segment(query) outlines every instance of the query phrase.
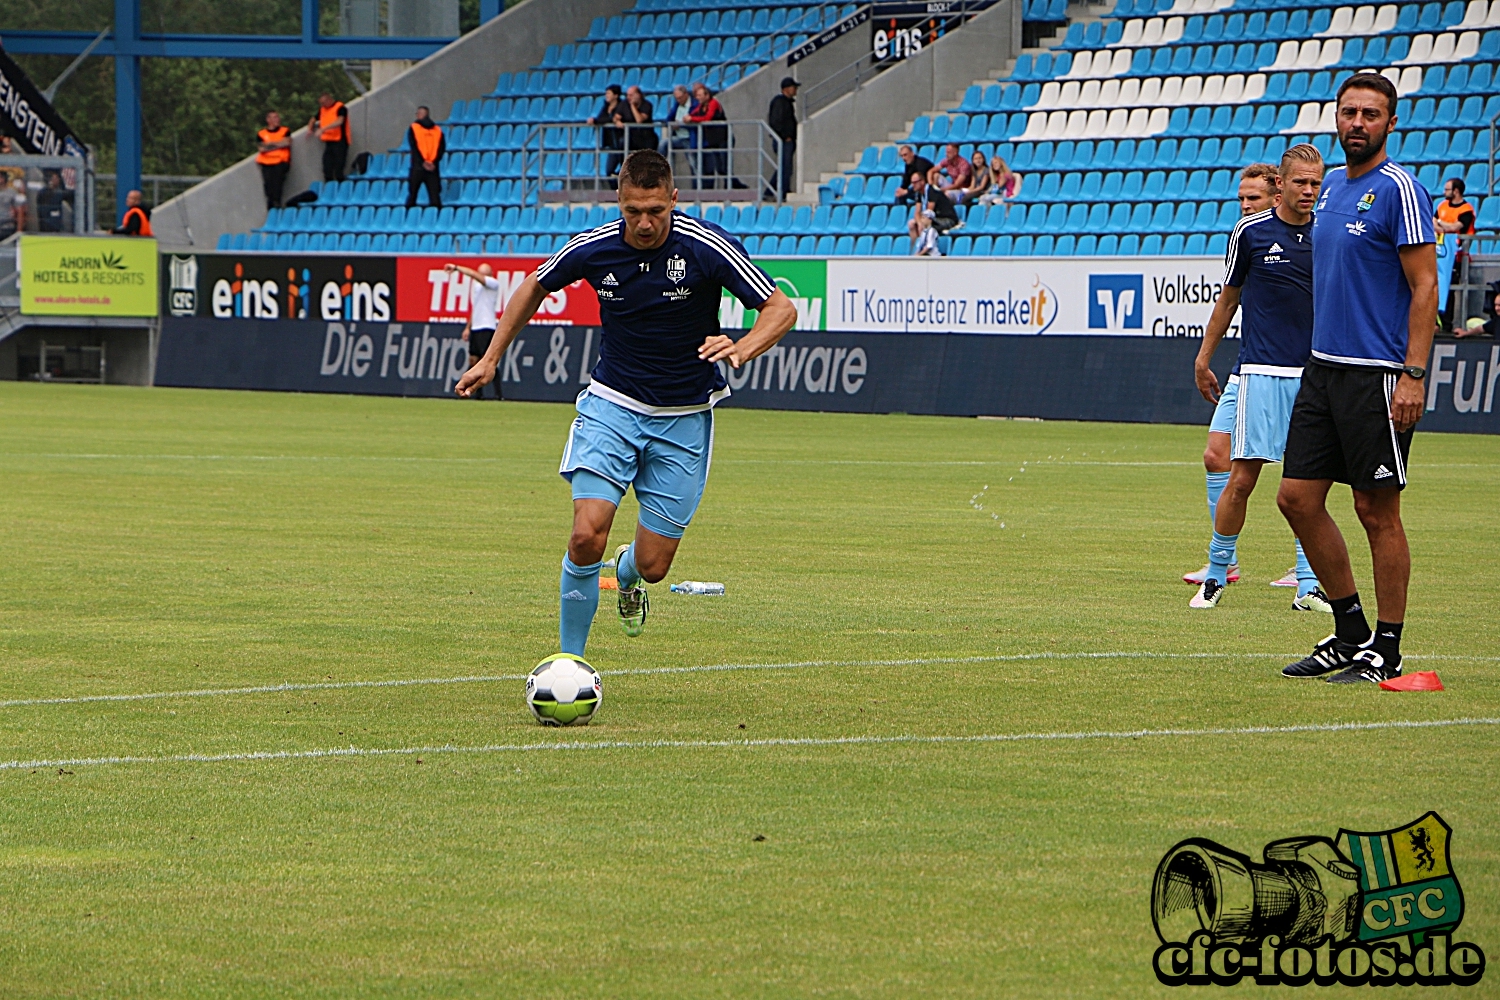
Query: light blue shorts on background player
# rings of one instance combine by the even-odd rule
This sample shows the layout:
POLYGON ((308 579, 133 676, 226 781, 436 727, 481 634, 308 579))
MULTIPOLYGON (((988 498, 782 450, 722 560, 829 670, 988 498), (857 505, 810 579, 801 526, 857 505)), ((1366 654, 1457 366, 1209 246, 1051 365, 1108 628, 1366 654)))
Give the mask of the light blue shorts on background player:
POLYGON ((1240 375, 1230 375, 1222 391, 1210 424, 1210 432, 1232 435, 1236 417, 1236 409, 1240 375))
POLYGON ((643 415, 586 391, 577 398, 577 413, 558 472, 571 483, 573 499, 603 499, 618 506, 627 489, 633 486, 640 506, 639 522, 645 528, 664 537, 681 538, 699 505, 708 477, 713 441, 713 410, 662 416, 643 415))
POLYGON ((1241 372, 1231 446, 1231 459, 1262 459, 1273 462, 1281 462, 1284 455, 1292 411, 1300 387, 1301 377, 1294 377, 1241 372))

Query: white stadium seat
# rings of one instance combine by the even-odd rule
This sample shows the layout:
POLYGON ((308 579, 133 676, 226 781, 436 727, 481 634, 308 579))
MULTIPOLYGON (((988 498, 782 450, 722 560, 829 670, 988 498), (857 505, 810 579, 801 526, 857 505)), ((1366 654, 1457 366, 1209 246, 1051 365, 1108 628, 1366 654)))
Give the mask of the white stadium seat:
POLYGON ((1296 63, 1296 69, 1310 69, 1319 68, 1321 64, 1319 57, 1321 53, 1322 42, 1317 39, 1309 39, 1301 43, 1296 63))
POLYGON ((1322 104, 1318 102, 1308 102, 1301 105, 1296 123, 1290 128, 1281 130, 1282 134, 1309 133, 1317 130, 1318 123, 1322 113, 1322 104))
POLYGON ((1163 19, 1158 17, 1150 19, 1146 22, 1140 44, 1144 47, 1153 47, 1161 44, 1165 23, 1163 19))
POLYGON ((1318 63, 1319 68, 1327 68, 1337 65, 1341 59, 1343 54, 1344 43, 1342 39, 1329 39, 1323 41, 1318 63))
POLYGON ((1064 108, 1078 107, 1081 85, 1079 81, 1070 80, 1063 83, 1054 106, 1064 108))
MULTIPOLYGON (((1149 118, 1146 131, 1148 135, 1156 135, 1166 132, 1170 125, 1170 111, 1162 106, 1151 110, 1149 114, 1149 118)), ((1146 109, 1136 109, 1143 112, 1146 109)), ((1134 120, 1134 111, 1131 118, 1134 120)))
POLYGON ((1476 28, 1483 27, 1488 16, 1490 5, 1486 0, 1469 0, 1463 20, 1459 24, 1450 27, 1448 31, 1461 31, 1476 28))
POLYGON ((1262 73, 1255 73, 1246 78, 1245 89, 1241 99, 1241 104, 1259 100, 1265 95, 1268 81, 1266 75, 1262 73))
POLYGON ((1172 44, 1182 39, 1185 29, 1185 18, 1178 16, 1168 18, 1165 23, 1161 40, 1163 44, 1172 44))
POLYGON ((1397 4, 1383 5, 1377 10, 1372 33, 1379 34, 1387 32, 1394 28, 1397 22, 1399 12, 1397 4))
POLYGON ((1115 108, 1109 111, 1105 132, 1106 137, 1115 138, 1124 137, 1127 133, 1127 129, 1131 113, 1123 108, 1115 108))
POLYGON ((1300 44, 1294 40, 1287 40, 1280 44, 1275 61, 1268 67, 1262 67, 1272 71, 1290 71, 1295 69, 1300 50, 1300 44))
POLYGON ((1037 101, 1031 108, 1044 110, 1057 108, 1062 84, 1056 81, 1049 81, 1043 84, 1037 101))
POLYGON ((1319 116, 1318 123, 1314 131, 1327 133, 1337 131, 1336 122, 1336 102, 1331 101, 1325 102, 1319 116))
POLYGON ((1027 127, 1024 133, 1016 141, 1037 141, 1045 138, 1048 119, 1048 113, 1039 111, 1032 113, 1028 116, 1027 127))
MULTIPOLYGON (((1130 50, 1120 49, 1115 52, 1114 60, 1109 72, 1109 76, 1120 76, 1128 72, 1130 68, 1133 54, 1130 50)), ((1500 0, 1495 1, 1500 4, 1500 0)))
POLYGON ((1145 137, 1151 134, 1150 127, 1150 114, 1145 108, 1137 108, 1131 111, 1125 135, 1128 137, 1135 138, 1145 137))
MULTIPOLYGON (((1329 28, 1318 33, 1317 37, 1343 37, 1350 34, 1354 15, 1354 7, 1339 7, 1334 10, 1329 28)), ((1476 0, 1476 2, 1483 2, 1483 0, 1476 0)), ((1373 24, 1373 10, 1371 20, 1373 24)))
POLYGON ((1066 137, 1068 113, 1064 111, 1053 111, 1048 114, 1045 138, 1050 139, 1061 139, 1066 137))
POLYGON ((1491 4, 1489 12, 1485 22, 1484 27, 1488 28, 1493 27, 1500 27, 1500 0, 1494 0, 1491 4))
POLYGON ((1137 18, 1126 21, 1121 39, 1115 43, 1115 47, 1136 47, 1142 44, 1145 20, 1137 18))
POLYGON ((1102 109, 1095 109, 1088 112, 1083 137, 1091 139, 1103 138, 1106 134, 1109 112, 1102 109))
POLYGON ((1432 61, 1434 42, 1433 35, 1424 33, 1413 37, 1406 57, 1398 61, 1396 65, 1407 65, 1411 64, 1420 65, 1432 61))
POLYGON ((1459 35, 1452 58, 1456 61, 1466 60, 1476 55, 1481 41, 1480 31, 1467 31, 1459 35))

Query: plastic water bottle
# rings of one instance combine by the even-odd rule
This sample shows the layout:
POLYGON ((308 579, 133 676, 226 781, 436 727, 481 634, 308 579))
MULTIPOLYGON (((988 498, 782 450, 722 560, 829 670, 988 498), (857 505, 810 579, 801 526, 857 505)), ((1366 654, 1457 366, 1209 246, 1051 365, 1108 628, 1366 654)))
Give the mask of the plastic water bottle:
POLYGON ((709 596, 722 596, 726 593, 724 584, 716 582, 685 581, 678 584, 671 585, 670 590, 675 593, 709 596))

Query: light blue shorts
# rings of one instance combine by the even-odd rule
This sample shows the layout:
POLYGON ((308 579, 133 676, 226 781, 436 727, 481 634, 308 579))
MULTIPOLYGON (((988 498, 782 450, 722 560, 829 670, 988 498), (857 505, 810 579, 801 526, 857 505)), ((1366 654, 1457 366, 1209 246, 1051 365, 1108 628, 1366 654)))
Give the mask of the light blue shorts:
POLYGON ((1231 445, 1231 459, 1261 459, 1273 462, 1281 462, 1284 454, 1293 407, 1300 387, 1300 378, 1260 374, 1241 374, 1231 445))
POLYGON ((712 410, 669 416, 648 416, 625 408, 586 391, 578 397, 577 410, 559 471, 571 483, 573 499, 603 499, 618 506, 627 489, 633 487, 640 506, 639 523, 650 531, 673 539, 682 537, 693 516, 704 492, 711 462, 714 423, 712 410))
POLYGON ((1240 375, 1231 375, 1223 388, 1212 418, 1209 430, 1213 433, 1232 434, 1236 417, 1236 410, 1240 375))

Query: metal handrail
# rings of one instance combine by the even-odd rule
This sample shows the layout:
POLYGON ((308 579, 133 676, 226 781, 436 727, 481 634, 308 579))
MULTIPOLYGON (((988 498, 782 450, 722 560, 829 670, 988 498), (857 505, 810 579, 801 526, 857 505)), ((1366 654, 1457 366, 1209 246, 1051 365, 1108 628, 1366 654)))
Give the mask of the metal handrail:
POLYGON ((761 120, 728 119, 700 123, 652 122, 633 125, 604 126, 570 122, 532 123, 521 147, 521 202, 527 205, 553 200, 598 200, 614 196, 613 175, 627 154, 627 130, 650 128, 656 135, 655 149, 666 146, 673 155, 685 158, 692 180, 689 185, 679 181, 678 188, 686 197, 698 200, 713 200, 707 192, 723 192, 724 200, 764 200, 765 193, 774 191, 774 201, 783 201, 779 185, 770 184, 781 163, 781 139, 761 120), (606 127, 620 130, 622 148, 605 147, 603 140, 606 127), (592 169, 575 170, 578 155, 592 155, 592 169), (575 142, 580 129, 589 129, 592 141, 586 145, 575 142), (562 171, 549 167, 550 157, 562 156, 562 171), (723 129, 723 146, 709 144, 721 140, 711 129, 723 129), (685 135, 690 141, 685 146, 670 141, 685 135), (661 131, 668 132, 668 143, 662 143, 661 131), (749 191, 748 195, 736 196, 735 191, 749 191), (751 158, 747 169, 743 158, 751 158))

